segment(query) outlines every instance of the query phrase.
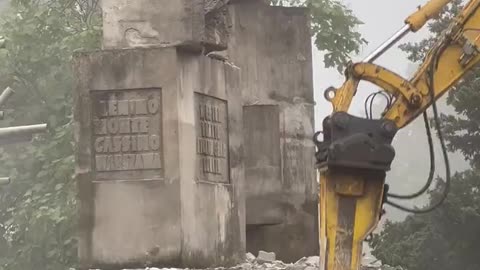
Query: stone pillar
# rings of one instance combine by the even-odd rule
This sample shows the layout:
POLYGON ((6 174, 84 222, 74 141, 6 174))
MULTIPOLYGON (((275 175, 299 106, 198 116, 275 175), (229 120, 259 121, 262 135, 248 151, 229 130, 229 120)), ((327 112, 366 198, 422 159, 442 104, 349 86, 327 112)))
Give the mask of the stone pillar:
POLYGON ((206 47, 204 36, 196 32, 194 24, 198 8, 194 1, 139 1, 138 7, 123 1, 103 0, 105 27, 104 47, 109 50, 79 53, 74 58, 74 69, 76 76, 74 119, 76 151, 76 177, 79 187, 80 232, 79 239, 79 256, 83 269, 102 268, 184 267, 197 268, 233 265, 242 261, 245 255, 245 246, 243 181, 244 177, 242 150, 242 109, 238 70, 229 67, 221 62, 185 49, 206 47), (130 39, 129 33, 140 33, 139 39, 130 39))
POLYGON ((304 256, 318 255, 318 244, 317 193, 314 164, 314 146, 312 142, 314 131, 314 105, 310 25, 307 10, 302 8, 273 7, 253 1, 241 1, 231 6, 230 10, 232 25, 231 39, 228 45, 228 53, 232 62, 241 69, 240 87, 242 91, 244 112, 246 219, 247 250, 255 254, 259 250, 275 251, 279 260, 294 261, 304 256))

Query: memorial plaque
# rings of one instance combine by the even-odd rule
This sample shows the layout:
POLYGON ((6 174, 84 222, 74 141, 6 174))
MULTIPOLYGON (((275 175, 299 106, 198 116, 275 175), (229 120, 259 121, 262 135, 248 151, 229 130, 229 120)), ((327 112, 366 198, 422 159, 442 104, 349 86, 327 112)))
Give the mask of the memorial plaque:
POLYGON ((163 161, 161 115, 161 92, 157 89, 140 90, 102 91, 92 91, 93 117, 93 135, 94 167, 97 174, 97 179, 128 180, 134 179, 145 180, 163 178, 163 161))
POLYGON ((230 182, 229 169, 228 134, 228 129, 227 106, 226 101, 213 97, 197 93, 195 93, 196 134, 197 171, 197 180, 202 181, 221 183, 226 183, 230 182))

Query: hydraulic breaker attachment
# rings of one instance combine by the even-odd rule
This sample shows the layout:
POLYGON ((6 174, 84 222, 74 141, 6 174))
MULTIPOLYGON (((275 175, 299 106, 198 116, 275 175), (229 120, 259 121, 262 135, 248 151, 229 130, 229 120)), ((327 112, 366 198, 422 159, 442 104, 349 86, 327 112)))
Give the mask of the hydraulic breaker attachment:
POLYGON ((391 142, 397 131, 395 124, 389 120, 378 120, 358 118, 343 112, 336 112, 323 121, 323 141, 318 141, 318 132, 315 141, 317 148, 316 157, 320 180, 319 208, 320 260, 320 270, 360 270, 363 240, 374 230, 380 218, 384 196, 385 176, 395 155, 391 142))

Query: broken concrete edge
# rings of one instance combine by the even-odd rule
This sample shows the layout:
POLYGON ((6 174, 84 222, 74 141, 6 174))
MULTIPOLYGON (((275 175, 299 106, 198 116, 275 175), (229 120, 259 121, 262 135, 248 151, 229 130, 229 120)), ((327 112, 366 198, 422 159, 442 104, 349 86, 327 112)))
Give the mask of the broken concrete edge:
POLYGON ((309 9, 305 7, 288 7, 267 5, 264 1, 232 1, 221 0, 217 1, 213 1, 211 9, 205 12, 199 1, 193 3, 193 8, 183 10, 179 12, 177 20, 165 21, 173 16, 163 16, 160 10, 155 8, 145 14, 146 18, 142 20, 138 20, 139 11, 134 8, 126 8, 124 4, 120 4, 107 1, 103 3, 104 29, 103 41, 102 43, 104 48, 116 48, 120 49, 134 47, 154 46, 173 47, 183 47, 190 50, 219 51, 227 50, 232 28, 231 22, 232 18, 229 7, 233 5, 247 5, 252 3, 256 4, 263 3, 259 6, 275 9, 281 9, 289 15, 303 15, 308 14, 309 9), (176 28, 179 31, 171 31, 176 28), (117 4, 123 8, 118 8, 117 4), (181 19, 184 17, 189 19, 181 19))
POLYGON ((102 2, 103 18, 103 46, 107 48, 118 48, 139 47, 160 44, 170 47, 182 46, 187 47, 192 46, 196 48, 203 47, 207 50, 225 50, 228 40, 229 18, 227 4, 228 0, 183 0, 172 3, 165 0, 141 0, 135 5, 128 4, 125 0, 116 1, 106 0, 102 2), (166 4, 171 6, 168 8, 164 8, 166 4), (148 6, 148 9, 142 8, 148 6))
POLYGON ((72 52, 72 57, 75 58, 79 57, 86 56, 96 53, 102 53, 106 52, 107 53, 119 52, 126 51, 124 52, 135 51, 146 51, 154 49, 165 49, 169 48, 178 50, 180 52, 196 54, 201 55, 202 47, 197 44, 193 42, 186 42, 178 45, 178 46, 174 45, 170 45, 160 44, 144 46, 135 47, 121 48, 103 48, 84 50, 77 50, 72 52))
MULTIPOLYGON (((223 47, 217 47, 209 45, 203 42, 198 43, 194 42, 181 42, 183 43, 169 44, 160 44, 140 46, 136 47, 116 48, 103 48, 87 50, 80 50, 72 52, 72 58, 77 58, 97 53, 109 52, 130 51, 146 51, 154 49, 165 49, 169 48, 176 49, 178 52, 183 53, 201 56, 207 56, 209 52, 226 52, 223 47)), ((221 58, 216 60, 222 60, 221 58)))

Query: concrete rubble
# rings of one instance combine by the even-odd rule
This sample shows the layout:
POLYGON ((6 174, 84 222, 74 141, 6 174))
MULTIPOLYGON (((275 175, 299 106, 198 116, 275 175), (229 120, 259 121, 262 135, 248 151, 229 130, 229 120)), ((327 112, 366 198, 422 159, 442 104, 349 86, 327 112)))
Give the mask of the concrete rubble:
MULTIPOLYGON (((222 267, 202 269, 203 270, 319 270, 319 257, 317 256, 304 257, 293 263, 285 263, 275 259, 275 253, 271 252, 260 251, 257 257, 251 253, 247 253, 245 262, 242 263, 233 267, 227 268, 222 267)), ((363 266, 361 270, 404 270, 400 267, 393 267, 386 265, 381 265, 379 262, 363 266)), ((199 270, 201 269, 179 268, 159 268, 151 267, 153 268, 131 269, 122 269, 125 270, 199 270)), ((101 270, 99 269, 90 269, 93 270, 101 270)))

